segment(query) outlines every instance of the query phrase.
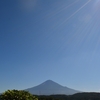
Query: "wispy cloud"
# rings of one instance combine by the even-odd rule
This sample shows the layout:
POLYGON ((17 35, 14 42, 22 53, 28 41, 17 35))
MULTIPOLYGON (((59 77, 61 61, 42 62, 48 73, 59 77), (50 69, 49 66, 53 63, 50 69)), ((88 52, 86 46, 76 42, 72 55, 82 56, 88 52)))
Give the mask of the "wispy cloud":
POLYGON ((62 23, 64 23, 72 17, 84 7, 92 0, 88 0, 86 3, 77 10, 70 16, 62 23))

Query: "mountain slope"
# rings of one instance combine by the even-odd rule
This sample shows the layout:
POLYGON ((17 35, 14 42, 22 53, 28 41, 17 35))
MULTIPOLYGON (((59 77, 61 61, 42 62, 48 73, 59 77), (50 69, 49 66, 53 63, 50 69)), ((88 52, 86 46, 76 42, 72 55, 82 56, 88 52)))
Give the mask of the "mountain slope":
POLYGON ((62 86, 55 82, 51 80, 48 80, 43 83, 37 86, 31 88, 25 89, 25 90, 30 92, 31 94, 42 95, 47 95, 58 94, 62 94, 71 95, 79 92, 79 91, 72 89, 71 89, 67 87, 62 86))

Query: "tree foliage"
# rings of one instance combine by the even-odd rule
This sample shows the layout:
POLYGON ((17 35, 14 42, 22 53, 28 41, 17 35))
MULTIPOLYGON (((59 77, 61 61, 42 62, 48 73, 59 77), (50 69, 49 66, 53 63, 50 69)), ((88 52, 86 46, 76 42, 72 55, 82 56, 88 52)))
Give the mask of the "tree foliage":
POLYGON ((29 93, 29 92, 21 90, 9 90, 5 91, 2 95, 1 93, 0 100, 39 100, 34 96, 29 93))

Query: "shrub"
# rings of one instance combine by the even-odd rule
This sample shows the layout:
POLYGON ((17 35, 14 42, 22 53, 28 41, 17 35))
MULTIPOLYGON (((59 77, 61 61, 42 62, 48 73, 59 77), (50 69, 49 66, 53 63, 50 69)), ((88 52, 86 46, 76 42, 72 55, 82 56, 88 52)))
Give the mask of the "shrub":
POLYGON ((5 91, 2 95, 1 93, 0 100, 39 100, 37 98, 28 92, 27 91, 19 90, 9 90, 5 91))

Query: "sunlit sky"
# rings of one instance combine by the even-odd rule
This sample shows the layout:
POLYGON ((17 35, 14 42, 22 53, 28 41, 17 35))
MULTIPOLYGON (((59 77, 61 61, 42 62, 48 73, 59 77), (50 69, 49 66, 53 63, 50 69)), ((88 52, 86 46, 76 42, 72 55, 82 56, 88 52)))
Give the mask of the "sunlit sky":
POLYGON ((24 89, 32 87, 37 85, 49 79, 54 81, 64 86, 78 90, 83 91, 89 91, 100 92, 100 0, 0 0, 0 93, 8 89, 24 89))

